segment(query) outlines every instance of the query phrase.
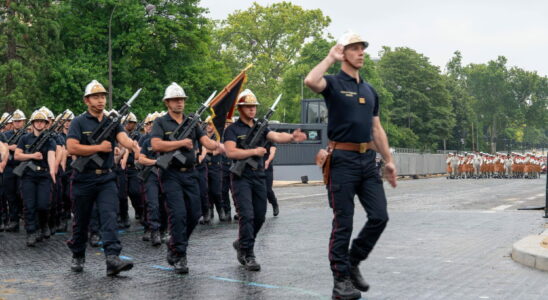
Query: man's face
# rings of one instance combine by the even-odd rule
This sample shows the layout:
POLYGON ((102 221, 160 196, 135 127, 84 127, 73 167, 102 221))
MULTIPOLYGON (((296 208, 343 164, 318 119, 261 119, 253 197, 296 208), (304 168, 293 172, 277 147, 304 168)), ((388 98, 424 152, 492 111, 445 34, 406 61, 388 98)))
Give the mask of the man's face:
POLYGON ((136 125, 136 123, 134 122, 127 122, 126 126, 126 130, 129 131, 133 131, 135 129, 136 125))
POLYGON ((153 122, 149 122, 145 124, 144 127, 145 132, 147 133, 151 132, 153 122))
POLYGON ((38 130, 36 131, 40 132, 46 128, 47 124, 47 122, 43 120, 36 120, 32 122, 32 124, 35 130, 38 130))
POLYGON ((214 129, 211 123, 208 123, 208 124, 206 128, 208 134, 212 134, 214 131, 214 129))
POLYGON ((13 125, 14 129, 18 130, 22 128, 24 124, 24 120, 20 120, 16 121, 13 121, 13 125))
POLYGON ((255 118, 257 110, 257 106, 255 105, 244 105, 238 107, 238 110, 241 116, 243 115, 249 119, 251 119, 255 118))
POLYGON ((365 46, 361 43, 355 43, 346 46, 343 51, 344 56, 346 62, 356 69, 362 68, 364 61, 365 46))
POLYGON ((8 131, 13 129, 13 121, 12 123, 8 123, 5 127, 5 131, 8 131))
POLYGON ((63 126, 64 126, 64 128, 68 130, 70 126, 71 120, 66 120, 63 126))
POLYGON ((102 93, 100 94, 95 94, 85 97, 85 102, 89 109, 96 113, 102 113, 106 104, 106 94, 102 93))
POLYGON ((171 98, 173 99, 168 99, 165 101, 166 103, 167 108, 172 112, 177 113, 181 113, 184 111, 185 103, 185 98, 171 98))

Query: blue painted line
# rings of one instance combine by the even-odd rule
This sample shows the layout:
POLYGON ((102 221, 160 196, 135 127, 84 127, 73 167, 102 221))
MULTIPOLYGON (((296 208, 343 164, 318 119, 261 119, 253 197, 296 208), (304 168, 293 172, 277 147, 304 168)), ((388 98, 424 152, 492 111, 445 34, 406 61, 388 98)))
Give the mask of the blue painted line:
POLYGON ((130 257, 126 256, 119 256, 121 259, 126 260, 134 260, 130 257))
POLYGON ((209 278, 218 280, 231 282, 238 283, 244 283, 243 281, 239 280, 232 279, 228 278, 213 276, 210 276, 209 278))
POLYGON ((161 270, 172 271, 175 269, 171 267, 166 267, 158 265, 153 265, 152 268, 160 269, 161 270))
POLYGON ((280 288, 279 286, 270 285, 266 284, 262 284, 253 282, 248 282, 250 283, 246 283, 251 286, 255 286, 259 287, 275 289, 280 288))
POLYGON ((68 232, 56 232, 55 235, 59 236, 64 235, 68 234, 66 233, 68 232))
POLYGON ((119 235, 120 234, 123 234, 127 231, 123 230, 118 230, 119 235))

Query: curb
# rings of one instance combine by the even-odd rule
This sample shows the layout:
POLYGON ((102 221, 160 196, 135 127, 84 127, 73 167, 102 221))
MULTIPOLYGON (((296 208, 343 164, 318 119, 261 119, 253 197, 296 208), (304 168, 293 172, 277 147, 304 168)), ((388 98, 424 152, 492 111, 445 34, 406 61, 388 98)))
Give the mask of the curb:
POLYGON ((538 235, 531 235, 524 238, 520 240, 513 244, 512 254, 511 256, 513 260, 524 265, 537 269, 545 271, 548 271, 548 228, 542 234, 538 235))

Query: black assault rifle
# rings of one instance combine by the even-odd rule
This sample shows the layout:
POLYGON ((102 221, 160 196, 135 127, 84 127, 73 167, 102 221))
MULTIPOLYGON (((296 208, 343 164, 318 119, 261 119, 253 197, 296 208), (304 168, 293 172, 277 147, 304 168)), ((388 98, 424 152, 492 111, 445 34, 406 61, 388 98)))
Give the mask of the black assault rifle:
MULTIPOLYGON (((103 115, 103 119, 99 125, 95 128, 91 134, 88 139, 90 145, 97 145, 101 143, 105 140, 109 138, 113 131, 116 127, 120 126, 122 116, 127 115, 132 103, 138 96, 142 89, 140 87, 135 93, 122 107, 118 112, 118 114, 110 114, 108 117, 103 115)), ((103 163, 103 159, 96 153, 89 156, 80 156, 72 162, 71 166, 79 172, 82 172, 89 161, 92 160, 100 167, 101 167, 103 163)))
POLYGON ((8 145, 17 144, 20 138, 23 134, 27 133, 27 129, 31 124, 31 122, 29 120, 26 125, 15 133, 15 134, 11 136, 11 138, 7 141, 8 145))
MULTIPOLYGON (((252 149, 265 146, 266 140, 263 144, 259 144, 259 143, 268 125, 269 120, 272 115, 275 111, 276 106, 280 100, 282 95, 280 94, 264 117, 255 122, 254 126, 248 131, 246 138, 243 142, 241 146, 245 149, 252 149)), ((256 160, 252 156, 245 159, 239 160, 231 166, 230 171, 237 176, 241 176, 247 164, 252 168, 257 168, 258 164, 256 160)))
MULTIPOLYGON (((196 113, 192 114, 185 118, 183 122, 171 133, 169 137, 169 141, 175 141, 182 140, 189 137, 195 128, 196 124, 200 121, 200 117, 203 112, 209 107, 209 104, 216 94, 216 91, 214 91, 202 106, 198 109, 196 113)), ((164 153, 158 157, 155 164, 165 170, 168 168, 171 162, 174 158, 181 162, 183 165, 186 164, 186 158, 179 149, 174 151, 164 153)))
MULTIPOLYGON (((24 153, 27 154, 39 152, 44 145, 64 124, 68 119, 68 115, 65 116, 66 110, 61 114, 61 117, 52 124, 47 130, 43 131, 29 147, 24 153)), ((26 169, 29 168, 36 172, 37 168, 32 159, 25 161, 21 162, 13 171, 14 174, 21 177, 26 169)))
POLYGON ((129 136, 132 140, 135 139, 140 132, 141 130, 144 126, 144 120, 142 121, 136 125, 135 129, 129 134, 129 136))

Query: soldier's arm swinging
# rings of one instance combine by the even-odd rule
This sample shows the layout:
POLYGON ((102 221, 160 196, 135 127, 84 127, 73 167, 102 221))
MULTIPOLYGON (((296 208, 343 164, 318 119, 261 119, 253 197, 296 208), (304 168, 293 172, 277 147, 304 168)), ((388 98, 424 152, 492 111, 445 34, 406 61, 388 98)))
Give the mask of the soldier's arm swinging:
POLYGON ((376 117, 373 117, 373 123, 372 134, 374 143, 376 147, 376 151, 380 153, 385 161, 385 175, 392 187, 397 187, 396 176, 396 168, 394 164, 392 156, 389 149, 388 140, 385 132, 381 124, 380 119, 377 115, 376 117))
POLYGON ((124 147, 128 149, 130 149, 136 153, 140 151, 138 146, 137 141, 135 141, 129 138, 129 137, 125 132, 121 131, 116 136, 117 141, 124 147))
POLYGON ((316 66, 311 70, 305 79, 304 82, 310 89, 317 93, 322 92, 326 88, 327 84, 326 80, 323 76, 334 63, 344 60, 343 49, 345 48, 341 45, 334 45, 331 49, 328 55, 316 66))
POLYGON ((306 135, 299 129, 295 129, 292 134, 287 133, 283 132, 276 132, 272 131, 268 132, 267 137, 267 139, 275 143, 279 143, 281 144, 295 142, 300 142, 306 140, 306 135))
POLYGON ((222 148, 221 143, 217 142, 218 141, 213 140, 208 137, 204 135, 199 140, 202 145, 207 149, 212 151, 216 150, 221 152, 222 154, 222 148))
POLYGON ((147 157, 143 154, 141 154, 138 159, 139 163, 145 166, 152 166, 156 164, 156 160, 155 159, 151 159, 147 157))

